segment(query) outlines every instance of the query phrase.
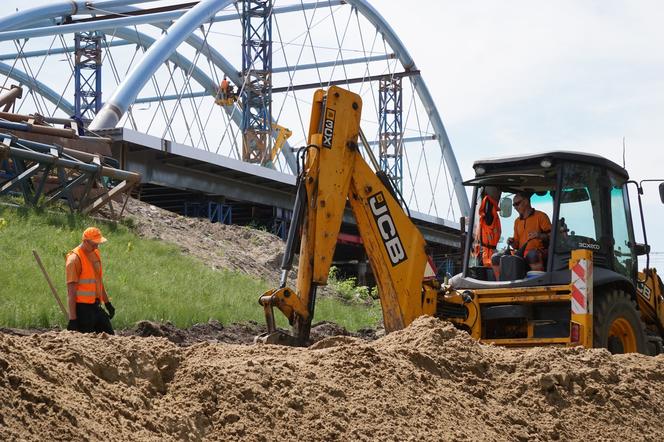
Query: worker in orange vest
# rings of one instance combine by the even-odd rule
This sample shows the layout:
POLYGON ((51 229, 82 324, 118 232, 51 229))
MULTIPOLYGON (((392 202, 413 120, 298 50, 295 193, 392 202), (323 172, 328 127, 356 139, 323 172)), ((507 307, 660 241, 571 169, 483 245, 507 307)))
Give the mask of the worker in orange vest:
POLYGON ((517 211, 519 216, 514 222, 514 236, 507 239, 508 243, 517 250, 520 255, 525 259, 530 270, 543 271, 548 253, 548 244, 552 227, 549 217, 544 212, 534 209, 531 205, 531 194, 526 192, 517 192, 513 199, 513 206, 517 211))
POLYGON ((67 329, 87 333, 93 332, 115 334, 110 321, 115 313, 115 309, 110 301, 102 280, 102 272, 101 257, 98 248, 100 244, 108 241, 97 227, 89 227, 83 232, 81 244, 68 253, 66 259, 66 276, 69 312, 69 321, 67 329), (100 307, 103 302, 106 312, 100 307))
POLYGON ((227 99, 228 97, 229 83, 226 76, 224 76, 223 80, 222 80, 220 88, 221 94, 221 98, 223 99, 227 99))
POLYGON ((474 255, 480 258, 483 266, 488 267, 492 265, 491 258, 495 251, 501 235, 501 223, 498 211, 498 202, 501 193, 498 188, 491 186, 486 186, 484 190, 484 194, 478 210, 479 223, 478 228, 475 234, 475 240, 474 255))

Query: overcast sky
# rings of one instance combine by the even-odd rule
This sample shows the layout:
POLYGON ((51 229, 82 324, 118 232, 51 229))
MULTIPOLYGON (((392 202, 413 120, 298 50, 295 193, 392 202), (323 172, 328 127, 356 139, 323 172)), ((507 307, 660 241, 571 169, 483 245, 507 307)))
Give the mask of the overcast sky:
MULTIPOLYGON (((634 180, 664 177, 664 2, 655 0, 572 0, 562 1, 510 0, 497 1, 481 0, 372 0, 371 4, 388 20, 413 57, 433 96, 446 128, 464 178, 472 176, 472 161, 478 158, 557 149, 578 150, 601 154, 622 165, 623 136, 626 144, 625 166, 634 180)), ((664 206, 659 202, 656 184, 650 184, 646 189, 646 217, 650 242, 654 251, 663 253, 651 257, 664 265, 664 233, 656 231, 664 215, 664 206)), ((11 0, 2 2, 2 13, 49 2, 40 0, 18 2, 11 0)), ((640 219, 635 211, 635 223, 640 219)))
MULTIPOLYGON (((392 26, 412 55, 433 95, 444 122, 464 178, 472 176, 472 161, 480 157, 515 154, 556 149, 579 150, 603 155, 621 165, 623 137, 626 145, 625 165, 632 179, 664 178, 664 2, 643 0, 549 1, 518 0, 410 1, 383 0, 372 2, 392 26)), ((659 201, 656 184, 646 185, 646 217, 649 239, 654 252, 664 252, 664 234, 657 231, 664 216, 664 206, 659 201)), ((654 255, 650 257, 664 264, 664 255, 654 255)), ((635 222, 640 221, 636 207, 635 222)))

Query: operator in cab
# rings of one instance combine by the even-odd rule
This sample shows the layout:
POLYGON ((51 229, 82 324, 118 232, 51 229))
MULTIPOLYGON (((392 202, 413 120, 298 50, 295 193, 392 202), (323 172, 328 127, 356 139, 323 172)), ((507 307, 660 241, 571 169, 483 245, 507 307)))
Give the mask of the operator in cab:
POLYGON ((547 250, 552 226, 549 218, 544 212, 534 209, 531 205, 530 194, 525 192, 517 192, 513 199, 513 206, 519 214, 519 217, 514 220, 514 236, 507 240, 512 247, 517 250, 517 254, 523 256, 530 269, 534 271, 543 271, 545 268, 545 262, 547 254, 547 250))

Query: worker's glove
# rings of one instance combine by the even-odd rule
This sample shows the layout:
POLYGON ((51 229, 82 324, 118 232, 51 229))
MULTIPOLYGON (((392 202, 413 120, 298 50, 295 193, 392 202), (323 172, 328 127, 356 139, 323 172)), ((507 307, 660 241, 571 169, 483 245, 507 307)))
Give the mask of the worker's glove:
POLYGON ((108 313, 109 319, 111 319, 114 317, 115 313, 115 309, 111 303, 109 302, 108 302, 104 304, 106 309, 108 313))
POLYGON ((78 330, 78 326, 77 319, 70 319, 67 326, 67 330, 72 331, 76 331, 78 330))

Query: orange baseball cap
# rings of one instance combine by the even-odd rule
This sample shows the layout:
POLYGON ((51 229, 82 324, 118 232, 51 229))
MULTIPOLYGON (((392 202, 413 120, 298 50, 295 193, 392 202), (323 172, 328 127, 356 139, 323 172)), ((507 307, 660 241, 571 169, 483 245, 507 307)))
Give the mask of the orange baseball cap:
POLYGON ((98 244, 106 242, 107 240, 104 236, 103 238, 101 231, 96 227, 89 227, 83 232, 82 239, 85 240, 89 240, 94 242, 98 244))

